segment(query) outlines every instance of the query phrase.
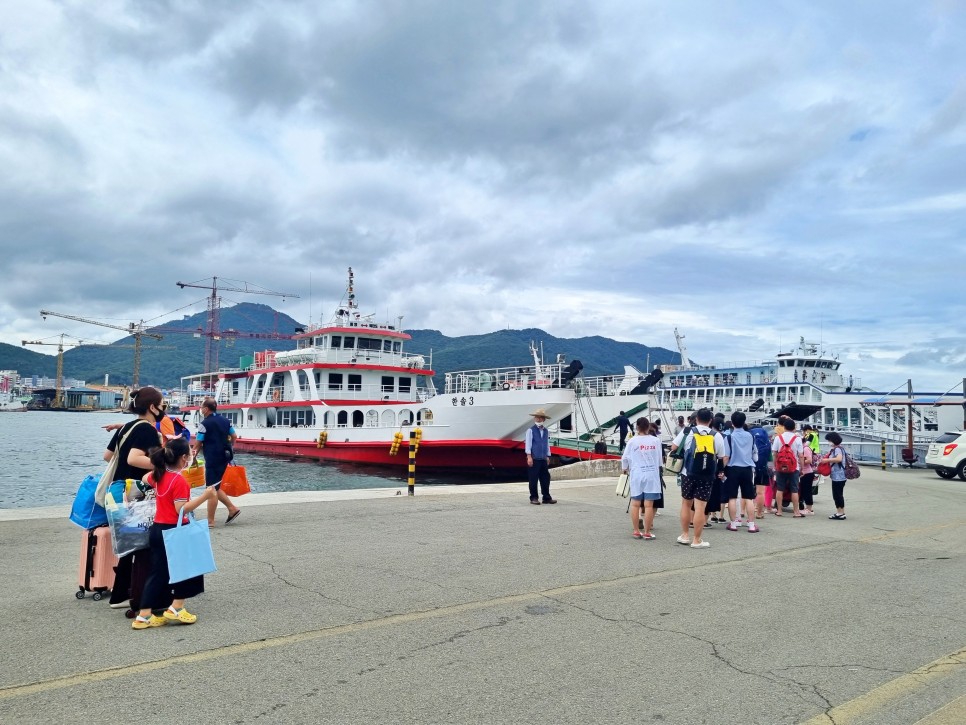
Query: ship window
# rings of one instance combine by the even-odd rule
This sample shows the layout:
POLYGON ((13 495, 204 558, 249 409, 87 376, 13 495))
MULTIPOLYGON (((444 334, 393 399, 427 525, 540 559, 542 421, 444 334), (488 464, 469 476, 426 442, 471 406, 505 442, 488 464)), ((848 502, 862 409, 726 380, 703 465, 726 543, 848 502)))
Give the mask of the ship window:
POLYGON ((403 426, 411 425, 413 420, 413 414, 411 410, 407 409, 402 409, 399 414, 400 425, 403 426))
POLYGON ((331 346, 333 349, 337 349, 341 348, 341 344, 342 336, 340 335, 333 335, 332 338, 331 346))
POLYGON ((399 377, 399 393, 410 393, 411 389, 412 379, 409 377, 399 377))
POLYGON ((363 427, 364 423, 364 415, 362 411, 354 410, 352 416, 352 427, 357 428, 363 427))
POLYGON ((348 412, 343 410, 338 412, 337 417, 337 425, 340 427, 348 427, 348 412))
POLYGON ((754 396, 758 397, 763 397, 764 395, 764 388, 755 388, 754 396))
POLYGON ((400 353, 401 351, 401 342, 396 341, 394 342, 393 343, 393 352, 396 353, 400 353))
POLYGON ((392 350, 392 341, 388 340, 384 340, 383 343, 382 348, 384 352, 391 352, 392 350))
POLYGON ((428 425, 432 425, 433 421, 433 414, 431 410, 423 408, 425 409, 420 409, 417 413, 417 423, 422 424, 428 425))
POLYGON ((393 376, 381 376, 381 388, 382 392, 393 392, 395 389, 395 382, 393 376))
POLYGON ((326 411, 323 415, 323 425, 327 428, 332 426, 334 422, 335 418, 334 412, 330 411, 326 411))
POLYGON ((814 360, 806 360, 804 364, 806 368, 807 367, 815 367, 815 363, 816 364, 814 360))
POLYGON ((395 426, 395 413, 391 410, 385 410, 382 414, 382 423, 383 427, 391 428, 395 426))
POLYGON ((362 378, 361 374, 348 374, 348 391, 361 391, 362 387, 361 382, 362 378))
POLYGON ((343 381, 343 375, 340 373, 328 373, 328 390, 341 390, 343 381))
POLYGON ((373 350, 377 351, 381 349, 381 342, 379 339, 367 338, 359 338, 358 343, 358 350, 373 350))
POLYGON ((379 421, 379 417, 377 411, 373 410, 369 410, 366 414, 366 421, 365 423, 366 427, 378 427, 379 421))
POLYGON ((350 350, 355 349, 355 337, 345 336, 343 340, 342 348, 350 350))

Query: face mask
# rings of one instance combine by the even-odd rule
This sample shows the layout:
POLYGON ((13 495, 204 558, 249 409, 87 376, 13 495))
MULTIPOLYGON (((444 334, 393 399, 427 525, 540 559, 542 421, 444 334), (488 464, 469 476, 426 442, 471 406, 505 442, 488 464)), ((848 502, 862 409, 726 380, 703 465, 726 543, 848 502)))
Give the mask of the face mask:
POLYGON ((157 421, 160 421, 164 416, 165 415, 163 409, 159 409, 158 412, 154 413, 154 415, 157 421))

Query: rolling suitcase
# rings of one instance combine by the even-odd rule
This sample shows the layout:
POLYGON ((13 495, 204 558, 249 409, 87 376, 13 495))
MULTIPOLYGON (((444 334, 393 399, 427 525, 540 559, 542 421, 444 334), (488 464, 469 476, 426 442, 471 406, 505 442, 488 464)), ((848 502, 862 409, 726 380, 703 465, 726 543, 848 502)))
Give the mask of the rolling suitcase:
POLYGON ((117 564, 117 558, 113 552, 109 527, 105 525, 86 530, 82 534, 79 565, 78 590, 74 595, 79 599, 84 599, 86 592, 93 592, 93 600, 100 600, 105 593, 113 587, 115 573, 114 568, 117 564))

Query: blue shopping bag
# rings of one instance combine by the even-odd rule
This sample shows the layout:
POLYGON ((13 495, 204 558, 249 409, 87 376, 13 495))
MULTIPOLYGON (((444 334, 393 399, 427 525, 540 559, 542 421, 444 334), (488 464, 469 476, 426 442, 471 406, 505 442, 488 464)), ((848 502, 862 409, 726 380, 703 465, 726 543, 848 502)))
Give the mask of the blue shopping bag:
POLYGON ((169 572, 169 583, 175 583, 216 571, 210 539, 210 532, 206 521, 196 521, 192 516, 187 524, 183 524, 184 517, 179 517, 177 527, 162 531, 165 546, 169 572))
MULTIPOLYGON (((89 529, 108 524, 109 520, 106 508, 95 502, 95 492, 100 480, 99 476, 88 475, 82 482, 75 497, 69 518, 72 522, 85 529, 89 529)), ((112 482, 108 491, 116 500, 122 500, 126 484, 123 480, 112 482)))

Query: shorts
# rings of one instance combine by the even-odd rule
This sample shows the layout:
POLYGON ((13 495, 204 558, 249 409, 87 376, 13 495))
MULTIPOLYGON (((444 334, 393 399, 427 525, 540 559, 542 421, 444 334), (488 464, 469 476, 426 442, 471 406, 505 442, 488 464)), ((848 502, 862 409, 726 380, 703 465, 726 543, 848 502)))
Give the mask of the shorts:
POLYGON ((756 470, 751 467, 733 467, 729 466, 726 471, 725 492, 724 498, 728 500, 737 499, 740 490, 742 500, 753 500, 757 498, 757 492, 754 478, 756 470))
POLYGON ((206 460, 205 469, 205 479, 206 487, 212 487, 219 491, 221 483, 227 468, 227 463, 220 467, 209 466, 206 460))
POLYGON ((763 466, 756 466, 754 470, 754 484, 757 486, 765 486, 769 485, 769 476, 767 464, 763 466))
POLYGON ((800 471, 794 471, 789 473, 776 472, 775 477, 776 478, 775 485, 776 492, 787 492, 796 495, 799 491, 799 485, 800 471))
POLYGON ((681 494, 683 499, 688 500, 695 499, 706 502, 710 499, 714 479, 703 479, 685 475, 682 479, 681 494))
POLYGON ((638 501, 655 501, 660 500, 663 496, 663 492, 656 492, 654 493, 646 492, 636 496, 630 496, 631 500, 638 501))

